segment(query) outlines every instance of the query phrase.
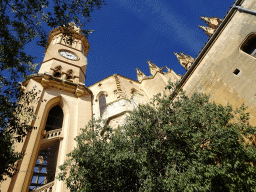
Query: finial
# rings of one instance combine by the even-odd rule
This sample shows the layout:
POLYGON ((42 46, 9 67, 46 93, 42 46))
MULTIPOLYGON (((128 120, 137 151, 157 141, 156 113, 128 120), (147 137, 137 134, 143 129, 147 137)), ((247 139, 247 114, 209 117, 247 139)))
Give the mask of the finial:
POLYGON ((159 68, 156 64, 152 63, 149 59, 147 62, 149 65, 149 69, 152 76, 153 76, 158 72, 163 72, 161 71, 165 68, 163 67, 164 68, 159 68))
POLYGON ((176 56, 180 64, 187 70, 188 70, 193 63, 194 62, 194 58, 190 57, 192 56, 187 55, 182 52, 180 54, 176 52, 173 53, 176 55, 176 56))
POLYGON ((147 63, 150 65, 148 66, 153 66, 154 64, 149 60, 147 60, 147 63))
POLYGON ((137 79, 140 83, 146 76, 139 68, 136 68, 137 78, 137 79))
POLYGON ((201 16, 200 18, 206 22, 206 24, 210 26, 211 28, 216 29, 217 29, 220 24, 222 21, 223 20, 217 17, 207 17, 201 16))
POLYGON ((210 38, 212 36, 215 31, 216 30, 210 27, 203 26, 199 25, 199 28, 203 29, 203 30, 210 38))
POLYGON ((168 72, 173 71, 171 69, 166 66, 164 67, 166 68, 168 72))

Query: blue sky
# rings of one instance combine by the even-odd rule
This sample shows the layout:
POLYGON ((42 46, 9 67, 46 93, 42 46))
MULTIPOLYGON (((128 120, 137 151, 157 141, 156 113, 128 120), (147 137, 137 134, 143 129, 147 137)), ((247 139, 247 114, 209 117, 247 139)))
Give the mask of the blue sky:
MULTIPOLYGON (((207 41, 208 37, 197 25, 206 25, 200 18, 200 16, 216 16, 222 19, 223 17, 233 4, 234 0, 182 0, 178 1, 168 0, 106 0, 106 5, 100 10, 93 12, 91 22, 84 28, 95 30, 95 32, 89 36, 88 41, 91 47, 88 56, 88 62, 85 85, 88 86, 99 81, 104 78, 116 73, 127 77, 136 80, 136 67, 143 71, 146 75, 150 75, 147 62, 148 59, 160 67, 166 66, 172 69, 177 73, 183 75, 185 71, 176 58, 173 52, 183 52, 195 58, 198 53, 207 41)), ((44 55, 44 49, 40 47, 33 49, 28 47, 28 52, 33 55, 38 57, 37 62, 42 62, 44 55)))

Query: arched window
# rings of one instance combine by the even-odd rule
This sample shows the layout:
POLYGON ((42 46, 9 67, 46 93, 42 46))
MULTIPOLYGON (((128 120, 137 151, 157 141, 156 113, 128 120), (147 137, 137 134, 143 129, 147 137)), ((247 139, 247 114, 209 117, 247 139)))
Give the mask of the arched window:
POLYGON ((61 78, 62 71, 61 73, 62 69, 62 67, 60 66, 58 66, 53 69, 54 71, 53 76, 59 78, 61 78))
POLYGON ((74 82, 73 81, 73 69, 72 71, 71 69, 67 71, 66 76, 66 80, 74 82))
POLYGON ((58 105, 56 105, 56 106, 52 108, 49 112, 49 113, 46 124, 45 130, 48 131, 56 129, 62 128, 63 118, 63 112, 60 106, 58 105))
POLYGON ((99 98, 99 103, 100 111, 100 115, 101 117, 106 107, 106 98, 105 94, 101 94, 99 98))
POLYGON ((248 36, 247 39, 246 39, 241 47, 241 51, 242 50, 247 53, 255 57, 256 57, 256 34, 252 34, 248 36))
MULTIPOLYGON (((41 145, 39 151, 35 165, 31 182, 29 189, 29 191, 33 191, 41 187, 46 184, 48 184, 52 182, 54 182, 56 175, 57 161, 58 157, 59 145, 60 141, 58 138, 54 138, 47 140, 47 138, 42 138, 46 140, 43 141, 41 145)), ((63 120, 63 112, 60 106, 56 104, 49 112, 46 124, 45 129, 48 133, 53 130, 62 128, 63 120)), ((52 187, 51 187, 47 190, 51 191, 52 187)))

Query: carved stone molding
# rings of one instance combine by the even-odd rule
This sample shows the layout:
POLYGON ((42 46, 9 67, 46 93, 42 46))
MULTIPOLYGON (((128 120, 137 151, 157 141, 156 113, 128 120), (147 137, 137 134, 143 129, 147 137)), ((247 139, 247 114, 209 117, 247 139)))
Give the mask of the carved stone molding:
POLYGON ((78 83, 76 88, 75 95, 78 97, 82 96, 85 92, 86 90, 85 89, 85 85, 81 83, 78 83))
POLYGON ((66 80, 64 80, 60 78, 53 77, 50 73, 47 72, 43 74, 36 74, 32 75, 26 79, 23 83, 24 86, 27 86, 29 79, 33 79, 38 82, 45 88, 53 87, 62 90, 67 91, 73 93, 78 97, 80 97, 83 95, 88 94, 92 95, 92 94, 91 90, 86 87, 85 84, 81 83, 77 83, 79 84, 66 80))

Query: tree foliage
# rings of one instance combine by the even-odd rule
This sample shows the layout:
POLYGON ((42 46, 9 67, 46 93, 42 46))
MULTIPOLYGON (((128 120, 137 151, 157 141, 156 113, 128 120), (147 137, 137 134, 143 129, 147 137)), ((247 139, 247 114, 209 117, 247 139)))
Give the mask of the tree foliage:
MULTIPOLYGON (((29 93, 23 94, 17 89, 18 83, 30 73, 35 72, 36 67, 37 65, 33 63, 36 58, 24 51, 25 46, 32 41, 36 40, 38 45, 45 47, 47 44, 47 36, 45 28, 49 27, 53 28, 61 26, 69 32, 69 22, 73 21, 82 28, 85 24, 91 20, 91 12, 100 8, 104 4, 104 0, 24 0, 0 0, 0 23, 1 27, 0 34, 0 140, 1 150, 0 161, 5 163, 0 165, 0 182, 5 174, 11 176, 13 172, 13 166, 18 159, 20 159, 21 155, 14 152, 13 145, 13 136, 15 135, 19 141, 27 132, 29 127, 23 123, 20 123, 21 114, 30 114, 32 115, 28 118, 33 117, 33 111, 28 106, 21 102, 17 103, 18 99, 22 98, 27 102, 32 100, 28 99, 28 94, 29 93)), ((88 35, 88 30, 81 30, 87 37, 88 35)), ((29 96, 29 97, 33 99, 33 94, 29 96)), ((25 119, 24 115, 21 119, 25 119)), ((68 35, 72 35, 70 32, 68 35)))
POLYGON ((173 101, 169 95, 156 96, 149 105, 139 105, 137 109, 130 113, 129 117, 124 125, 113 131, 110 127, 106 128, 104 133, 101 137, 102 127, 95 122, 91 122, 76 139, 78 147, 70 153, 68 159, 60 168, 59 180, 64 180, 72 191, 196 191, 256 191, 256 172, 255 168, 256 160, 256 152, 254 140, 255 129, 248 124, 249 116, 245 111, 244 106, 234 111, 230 105, 224 106, 209 101, 208 95, 196 93, 190 97, 181 92, 173 101))

